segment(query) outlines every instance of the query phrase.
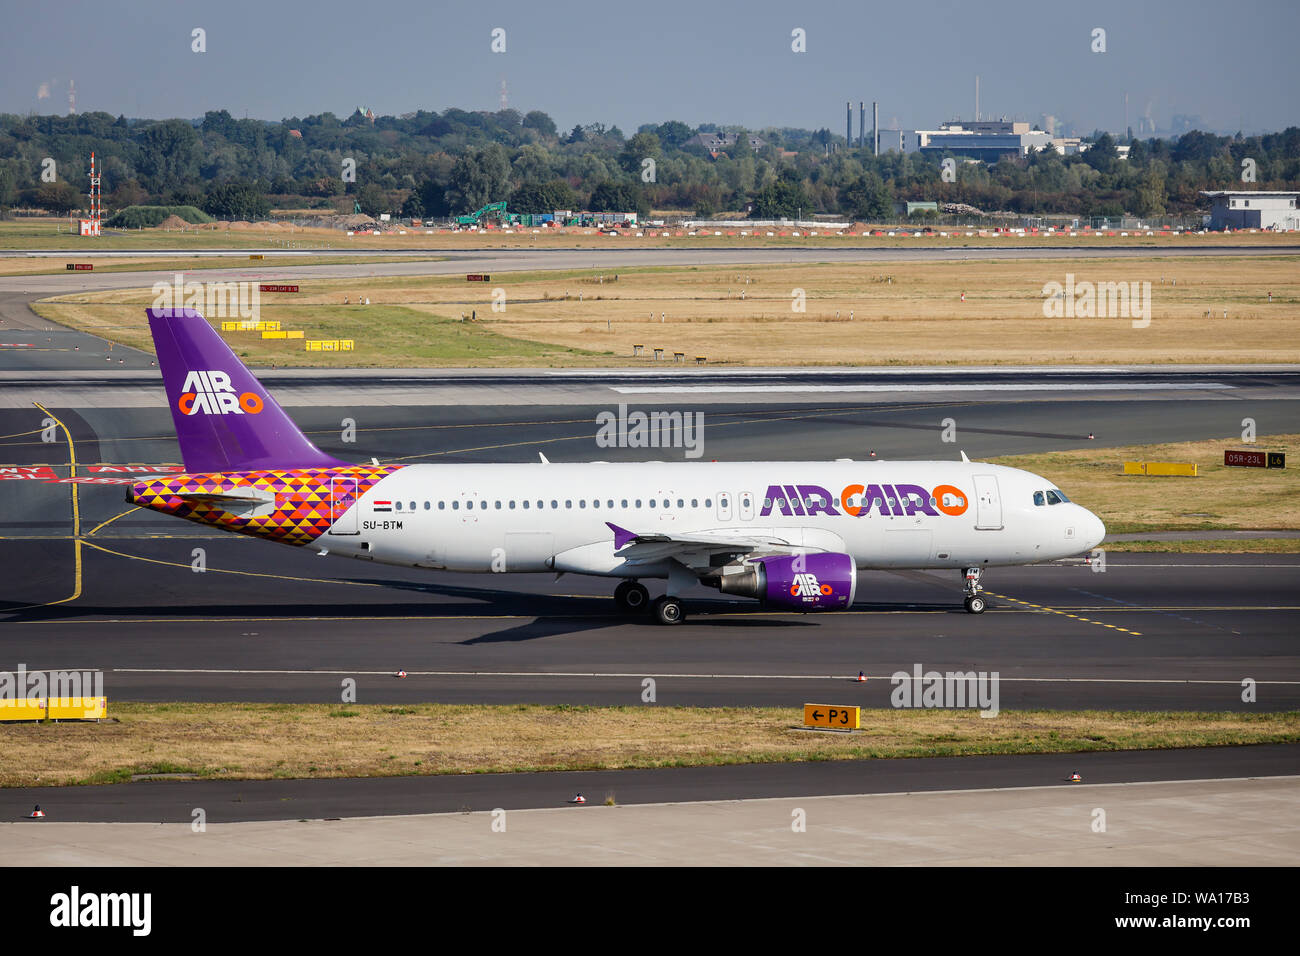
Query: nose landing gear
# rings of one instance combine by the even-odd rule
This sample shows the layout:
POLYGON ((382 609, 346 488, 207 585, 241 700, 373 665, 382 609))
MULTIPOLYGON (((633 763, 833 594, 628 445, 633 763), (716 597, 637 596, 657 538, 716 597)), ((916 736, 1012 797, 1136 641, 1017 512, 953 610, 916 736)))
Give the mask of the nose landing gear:
POLYGON ((966 611, 973 614, 979 614, 985 612, 986 602, 979 594, 982 589, 980 582, 982 570, 978 566, 964 569, 964 606, 966 611))

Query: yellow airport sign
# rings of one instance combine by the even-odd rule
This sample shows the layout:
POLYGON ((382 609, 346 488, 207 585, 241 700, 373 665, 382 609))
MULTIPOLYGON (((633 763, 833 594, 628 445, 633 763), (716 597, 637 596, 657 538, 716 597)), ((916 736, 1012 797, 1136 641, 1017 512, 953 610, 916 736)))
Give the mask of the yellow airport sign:
POLYGON ((1198 477, 1198 465, 1194 463, 1170 462, 1133 462, 1125 461, 1124 466, 1124 475, 1130 475, 1198 477))
POLYGON ((804 708, 804 725, 808 727, 821 727, 842 730, 860 729, 860 707, 805 703, 804 708))
POLYGON ((305 350, 310 351, 354 351, 354 340, 347 339, 339 340, 304 340, 305 350))
POLYGON ((47 699, 35 698, 0 699, 0 721, 37 721, 46 719, 65 720, 77 719, 94 720, 104 719, 106 715, 106 697, 61 697, 47 699))

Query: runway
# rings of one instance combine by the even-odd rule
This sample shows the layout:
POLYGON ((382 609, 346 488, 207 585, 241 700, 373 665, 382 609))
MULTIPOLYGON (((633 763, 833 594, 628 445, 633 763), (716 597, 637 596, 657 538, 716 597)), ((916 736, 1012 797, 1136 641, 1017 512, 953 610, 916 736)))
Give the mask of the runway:
MULTIPOLYGON (((853 612, 821 616, 776 615, 699 587, 689 594, 693 614, 684 627, 664 629, 614 614, 610 582, 571 576, 446 574, 318 557, 296 549, 214 532, 123 505, 119 486, 76 485, 79 545, 73 536, 72 485, 18 479, 0 484, 0 548, 7 569, 3 634, 11 668, 103 668, 110 694, 122 700, 333 700, 343 676, 356 677, 364 702, 638 703, 642 678, 655 677, 663 703, 793 705, 833 692, 869 706, 888 706, 889 674, 913 668, 999 671, 1005 708, 1286 709, 1300 705, 1300 660, 1293 640, 1299 612, 1300 556, 1111 555, 1102 574, 1079 561, 992 571, 985 577, 992 608, 980 618, 961 613, 957 576, 935 572, 865 572, 853 612), (1241 680, 1260 681, 1259 703, 1241 703, 1241 680), (204 548, 207 572, 192 571, 194 548, 204 548), (861 670, 872 678, 864 685, 848 680, 861 670)), ((940 441, 940 419, 956 417, 961 447, 974 457, 1081 446, 1091 428, 1108 443, 1221 435, 1239 426, 1240 406, 1210 399, 1121 403, 1062 399, 1055 403, 975 402, 950 404, 705 406, 705 459, 822 459, 872 451, 887 458, 956 457, 956 446, 940 441)), ((341 442, 341 407, 293 410, 323 449, 351 460, 529 461, 541 451, 554 461, 646 458, 647 451, 596 446, 596 406, 478 407, 377 407, 359 417, 356 443, 341 442)), ((52 409, 71 430, 81 475, 94 463, 175 462, 178 455, 165 409, 52 409)), ((14 466, 69 473, 67 447, 38 440, 39 411, 0 410, 0 452, 14 466)), ((1293 403, 1251 404, 1263 422, 1296 416, 1293 403)))
MULTIPOLYGON (((696 588, 686 625, 665 629, 615 614, 608 581, 570 577, 442 574, 330 559, 126 509, 119 487, 12 480, 0 484, 0 553, 6 572, 0 607, 1 669, 101 669, 110 701, 336 701, 344 677, 356 679, 359 702, 540 703, 640 706, 643 678, 655 678, 658 704, 788 706, 827 697, 871 707, 890 707, 891 674, 914 669, 999 672, 1002 709, 1283 710, 1300 708, 1300 555, 1109 555, 1104 574, 1076 560, 988 573, 989 613, 964 614, 956 575, 930 572, 865 572, 854 611, 823 616, 779 615, 696 588), (1256 702, 1243 702, 1243 681, 1255 682, 1256 702), (200 547, 208 570, 191 569, 200 547)), ((346 460, 427 461, 635 460, 683 454, 598 446, 596 415, 621 404, 648 409, 684 402, 705 415, 703 460, 981 457, 1082 447, 1196 439, 1236 433, 1245 414, 1257 419, 1262 433, 1288 430, 1298 418, 1300 371, 1290 365, 1248 368, 936 369, 766 369, 363 371, 270 373, 266 382, 321 448, 346 460), (957 442, 942 442, 942 420, 956 421, 957 442), (356 420, 356 441, 342 440, 344 418, 356 420)), ((1089 781, 1112 782, 1278 774, 1296 767, 1296 747, 939 761, 885 761, 553 775, 168 784, 5 792, 6 806, 56 805, 60 820, 188 820, 191 807, 205 805, 214 822, 554 806, 574 789, 616 792, 619 803, 1051 785, 1078 767, 1089 781)), ((110 466, 180 461, 152 357, 39 321, 11 280, 0 280, 0 338, 31 339, 27 347, 0 350, 0 469, 40 469, 57 478, 110 466), (42 442, 42 413, 38 400, 70 430, 42 442)))

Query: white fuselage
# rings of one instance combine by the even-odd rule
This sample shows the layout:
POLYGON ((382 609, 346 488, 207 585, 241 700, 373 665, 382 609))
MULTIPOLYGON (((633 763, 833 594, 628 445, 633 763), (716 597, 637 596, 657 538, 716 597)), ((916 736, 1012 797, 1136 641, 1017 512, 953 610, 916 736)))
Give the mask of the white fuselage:
POLYGON ((1026 564, 1080 554, 1098 545, 1106 533, 1102 522, 1088 510, 1067 501, 1048 505, 1043 496, 1055 485, 1031 472, 977 462, 841 461, 828 462, 683 462, 540 464, 414 464, 381 479, 314 543, 315 549, 393 564, 473 572, 550 570, 619 577, 667 577, 671 565, 630 567, 618 553, 609 523, 639 535, 733 534, 781 539, 794 549, 848 553, 858 568, 960 568, 1026 564))

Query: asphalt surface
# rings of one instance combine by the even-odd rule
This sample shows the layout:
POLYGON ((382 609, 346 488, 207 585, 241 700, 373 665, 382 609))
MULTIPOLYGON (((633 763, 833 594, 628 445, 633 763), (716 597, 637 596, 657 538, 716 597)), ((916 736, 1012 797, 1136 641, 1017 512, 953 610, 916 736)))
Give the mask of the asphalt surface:
POLYGON ((349 779, 237 781, 147 781, 91 787, 16 788, 0 790, 0 819, 20 819, 38 803, 48 816, 31 824, 74 822, 192 823, 194 807, 203 807, 208 824, 266 820, 323 819, 352 817, 561 807, 580 792, 594 806, 610 798, 621 805, 876 793, 915 793, 992 788, 1071 786, 1069 775, 1078 771, 1085 785, 1291 775, 1300 764, 1300 745, 1255 745, 1227 748, 1044 755, 837 761, 613 771, 451 775, 349 779))
MULTIPOLYGON (((788 705, 839 691, 868 706, 889 706, 889 674, 913 668, 999 671, 1004 708, 1287 709, 1300 705, 1300 658, 1293 641, 1300 605, 1300 557, 1110 554, 1103 574, 1078 561, 988 572, 990 610, 982 617, 962 613, 957 576, 938 572, 864 573, 854 612, 821 616, 777 615, 699 587, 689 593, 691 616, 682 628, 662 628, 614 613, 611 582, 574 576, 449 574, 330 559, 284 546, 215 532, 124 505, 120 486, 77 485, 81 586, 77 597, 71 485, 17 479, 0 484, 0 549, 7 569, 0 626, 11 667, 103 669, 113 698, 147 699, 335 701, 342 678, 355 677, 363 702, 638 703, 644 676, 656 678, 660 703, 788 705), (1258 704, 1241 703, 1241 680, 1261 681, 1258 704), (195 547, 204 549, 207 572, 191 570, 195 547), (861 670, 872 678, 864 684, 848 681, 861 670)), ((788 404, 705 410, 704 459, 866 457, 866 445, 885 458, 956 457, 956 446, 940 442, 940 419, 956 418, 960 445, 974 457, 1084 446, 1088 427, 1110 443, 1219 436, 1240 426, 1239 403, 1154 401, 863 405, 788 404)), ((466 408, 380 407, 358 416, 357 442, 342 443, 338 425, 348 408, 293 410, 323 449, 351 460, 532 461, 541 450, 553 461, 645 458, 641 450, 596 447, 595 407, 466 408)), ((71 428, 81 475, 95 463, 178 462, 169 413, 156 409, 65 409, 49 409, 71 428)), ((69 473, 67 444, 39 441, 40 411, 0 410, 0 450, 9 466, 48 467, 58 477, 69 473)), ((1296 418, 1293 402, 1251 405, 1262 423, 1296 418)))
MULTIPOLYGON (((658 704, 791 706, 832 693, 846 702, 888 707, 893 671, 998 671, 1002 708, 1293 709, 1300 705, 1300 660, 1294 640, 1300 604, 1300 556, 1110 555, 1103 574, 1077 561, 989 572, 989 613, 964 615, 956 576, 927 572, 866 573, 853 612, 826 616, 773 615, 702 589, 688 595, 692 617, 675 629, 613 614, 609 582, 571 577, 439 574, 319 558, 294 549, 206 531, 156 515, 127 511, 118 486, 73 486, 23 480, 0 483, 0 554, 5 570, 0 630, 9 667, 103 670, 110 700, 225 700, 336 701, 341 679, 356 678, 360 702, 440 701, 640 704, 644 677, 655 677, 658 704), (1242 703, 1242 680, 1258 681, 1258 702, 1242 703), (193 549, 202 547, 208 571, 192 572, 193 549)), ((1016 385, 1029 373, 994 370, 744 371, 739 379, 709 371, 689 383, 716 388, 780 384, 789 390, 744 395, 743 408, 718 392, 690 397, 706 417, 705 460, 955 457, 959 448, 974 457, 1079 447, 1094 433, 1097 446, 1216 437, 1236 432, 1249 414, 1264 434, 1294 429, 1296 369, 1270 369, 1052 370, 1046 384, 1081 383, 1087 391, 968 390, 965 384, 1016 385), (829 384, 890 386, 870 395, 819 390, 829 384), (940 442, 941 419, 957 421, 958 442, 940 442)), ((870 780, 889 790, 1034 784, 1076 768, 1136 780, 1292 772, 1295 748, 1220 751, 966 760, 953 769, 927 760, 916 778, 889 778, 912 762, 798 765, 585 775, 245 783, 145 784, 71 791, 63 819, 188 819, 198 787, 218 787, 202 806, 232 805, 230 819, 267 819, 555 804, 557 791, 614 789, 621 802, 871 791, 870 780)), ((595 415, 623 401, 642 408, 674 400, 669 393, 627 391, 681 380, 597 373, 388 373, 342 376, 348 405, 315 403, 318 375, 287 371, 271 385, 322 449, 349 459, 473 461, 634 460, 644 452, 595 446, 595 415), (464 389, 531 395, 529 402, 465 401, 464 389), (437 404, 391 400, 411 389, 445 393, 437 404), (342 418, 358 419, 357 442, 341 442, 342 418)), ((29 345, 0 353, 0 467, 48 467, 56 477, 70 474, 68 443, 40 441, 43 413, 26 404, 33 394, 71 430, 81 476, 92 466, 179 461, 150 357, 46 324, 25 308, 32 294, 0 281, 0 341, 26 334, 29 345), (120 405, 85 399, 119 385, 144 397, 120 405)), ((16 803, 52 801, 48 791, 7 791, 16 803)))

